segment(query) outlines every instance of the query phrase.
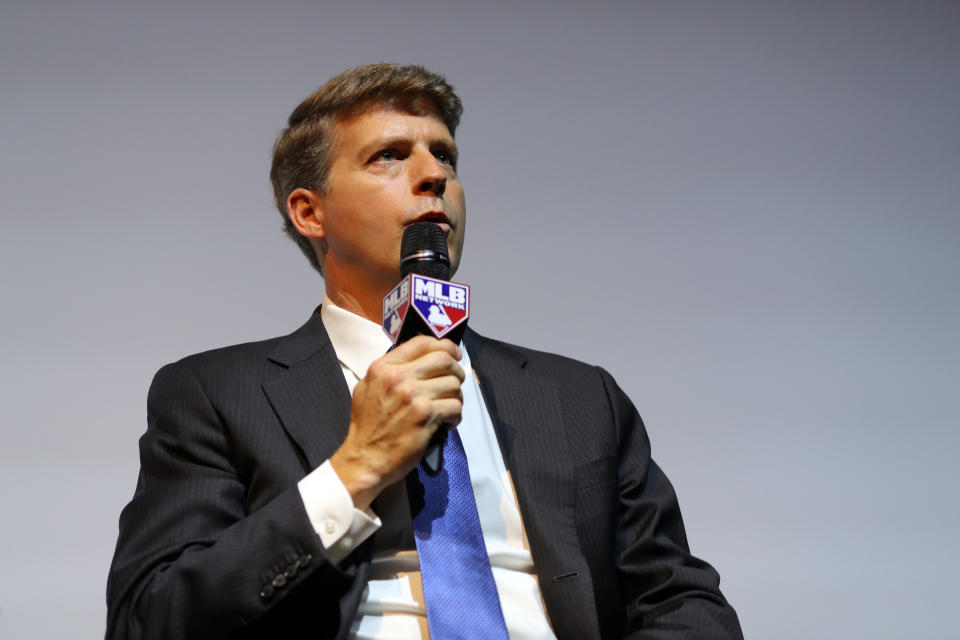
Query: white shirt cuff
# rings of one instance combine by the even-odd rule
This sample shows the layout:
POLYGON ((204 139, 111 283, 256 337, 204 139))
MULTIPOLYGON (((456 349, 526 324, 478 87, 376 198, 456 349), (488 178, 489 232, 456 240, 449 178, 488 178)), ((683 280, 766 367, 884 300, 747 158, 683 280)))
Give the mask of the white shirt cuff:
POLYGON ((298 482, 298 488, 309 519, 326 550, 329 558, 334 564, 338 564, 382 525, 381 521, 369 507, 365 512, 354 507, 351 496, 328 460, 298 482))

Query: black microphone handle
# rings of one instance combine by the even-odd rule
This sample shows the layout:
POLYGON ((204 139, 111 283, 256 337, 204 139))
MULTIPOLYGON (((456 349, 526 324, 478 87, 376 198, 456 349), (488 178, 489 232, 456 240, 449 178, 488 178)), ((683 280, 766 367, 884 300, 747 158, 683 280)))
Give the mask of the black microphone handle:
MULTIPOLYGON (((450 264, 446 238, 439 226, 431 222, 419 222, 408 226, 404 231, 401 249, 400 271, 403 276, 414 273, 448 281, 450 277, 450 264)), ((426 474, 437 475, 443 468, 443 449, 446 442, 448 429, 441 425, 431 438, 421 462, 426 474)), ((433 334, 426 326, 417 328, 416 334, 433 334)), ((450 336, 458 342, 465 326, 450 336)), ((398 336, 398 343, 413 336, 409 334, 405 336, 398 336)))
MULTIPOLYGON (((435 476, 442 470, 443 462, 443 449, 445 445, 447 437, 447 429, 441 424, 431 437, 424 454, 421 460, 421 464, 428 475, 435 476)), ((390 348, 390 350, 416 335, 423 335, 420 333, 417 333, 398 339, 397 343, 390 348)))
POLYGON ((425 472, 429 475, 434 476, 438 474, 442 471, 443 463, 443 451, 448 435, 447 430, 442 424, 433 435, 428 445, 421 462, 425 472))
MULTIPOLYGON (((448 435, 448 429, 441 425, 431 438, 421 462, 426 472, 431 476, 436 475, 442 470, 443 462, 443 451, 448 435)), ((459 344, 466 326, 462 325, 450 333, 449 337, 455 344, 459 344)))

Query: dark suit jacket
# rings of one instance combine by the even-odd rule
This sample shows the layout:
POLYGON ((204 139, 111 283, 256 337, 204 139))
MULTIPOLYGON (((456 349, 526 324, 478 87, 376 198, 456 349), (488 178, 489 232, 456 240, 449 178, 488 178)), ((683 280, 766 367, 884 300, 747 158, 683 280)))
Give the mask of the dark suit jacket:
MULTIPOLYGON (((141 470, 133 499, 121 514, 119 539, 108 582, 108 638, 344 638, 359 604, 373 549, 408 545, 411 540, 409 506, 403 501, 373 503, 386 525, 337 567, 331 565, 303 507, 296 482, 337 450, 348 430, 351 396, 317 310, 303 327, 286 337, 206 352, 164 367, 156 375, 148 397, 148 428, 140 442, 141 470)), ((646 432, 634 407, 605 371, 569 359, 506 345, 469 332, 464 337, 515 488, 548 614, 559 638, 740 638, 738 619, 719 591, 719 577, 710 566, 689 554, 674 490, 650 456, 646 432)))

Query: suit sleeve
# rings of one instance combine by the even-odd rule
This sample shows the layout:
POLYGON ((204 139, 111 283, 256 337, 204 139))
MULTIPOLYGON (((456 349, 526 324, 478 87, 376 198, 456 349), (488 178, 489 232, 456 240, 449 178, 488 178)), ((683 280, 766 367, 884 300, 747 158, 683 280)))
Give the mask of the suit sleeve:
POLYGON ((296 484, 291 485, 254 513, 246 513, 246 490, 231 462, 230 441, 218 415, 188 363, 179 362, 159 370, 148 394, 148 429, 140 441, 141 469, 134 497, 120 516, 120 532, 107 588, 108 613, 106 638, 152 639, 157 638, 228 638, 273 612, 297 605, 298 595, 309 590, 318 624, 326 613, 336 618, 339 598, 350 589, 354 578, 331 564, 309 520, 296 484))
POLYGON ((619 494, 619 512, 615 558, 624 599, 626 620, 623 637, 639 640, 742 639, 742 632, 735 612, 720 592, 718 574, 709 564, 691 555, 676 495, 667 477, 650 457, 650 444, 643 424, 633 404, 605 371, 600 371, 617 426, 619 494))

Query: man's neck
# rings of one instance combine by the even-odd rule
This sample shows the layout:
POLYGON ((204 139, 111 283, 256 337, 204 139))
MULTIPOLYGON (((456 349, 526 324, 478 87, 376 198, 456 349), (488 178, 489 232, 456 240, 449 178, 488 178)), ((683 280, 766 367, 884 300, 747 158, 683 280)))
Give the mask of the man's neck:
POLYGON ((377 274, 376 279, 368 272, 364 273, 354 269, 347 268, 328 257, 324 264, 325 291, 328 298, 337 306, 377 324, 382 324, 382 303, 384 298, 400 279, 399 271, 395 274, 377 274))
POLYGON ((382 322, 382 296, 374 303, 368 295, 362 298, 342 290, 332 289, 328 286, 326 293, 327 297, 336 305, 341 308, 354 314, 358 315, 378 324, 382 322))

